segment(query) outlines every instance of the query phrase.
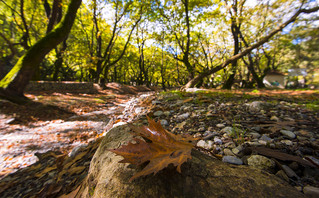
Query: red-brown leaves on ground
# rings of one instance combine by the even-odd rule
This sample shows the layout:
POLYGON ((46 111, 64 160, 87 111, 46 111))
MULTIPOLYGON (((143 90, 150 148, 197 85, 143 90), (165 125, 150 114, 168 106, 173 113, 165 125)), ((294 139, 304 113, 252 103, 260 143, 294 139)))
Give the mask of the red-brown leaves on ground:
POLYGON ((138 135, 142 137, 144 140, 138 138, 134 138, 135 143, 130 142, 120 148, 109 150, 125 158, 119 162, 122 163, 130 163, 136 165, 140 165, 144 163, 149 161, 146 167, 141 171, 135 174, 130 180, 131 181, 136 178, 154 173, 155 174, 166 167, 170 164, 177 166, 177 171, 181 173, 181 165, 189 159, 191 159, 191 150, 194 146, 190 142, 196 140, 191 137, 184 137, 181 135, 175 135, 167 131, 162 127, 160 123, 148 118, 149 126, 135 127, 137 126, 130 125, 131 129, 138 135))

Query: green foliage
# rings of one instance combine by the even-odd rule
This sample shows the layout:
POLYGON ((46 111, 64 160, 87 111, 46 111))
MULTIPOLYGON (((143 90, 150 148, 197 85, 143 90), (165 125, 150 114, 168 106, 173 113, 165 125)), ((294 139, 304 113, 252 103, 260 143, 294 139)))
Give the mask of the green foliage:
MULTIPOLYGON (((286 19, 289 13, 293 13, 302 1, 307 7, 313 7, 310 1, 293 0, 258 1, 251 5, 249 1, 238 0, 234 1, 178 0, 152 1, 112 0, 89 0, 83 2, 78 12, 77 18, 66 42, 66 49, 61 45, 47 55, 40 68, 38 80, 52 80, 59 55, 62 60, 62 65, 58 72, 58 80, 96 81, 98 70, 97 66, 102 60, 102 69, 100 77, 108 81, 115 81, 126 84, 135 84, 158 85, 168 87, 173 87, 185 85, 189 79, 191 72, 194 75, 214 68, 233 55, 234 51, 234 42, 231 31, 231 26, 233 19, 239 24, 241 32, 247 44, 251 45, 274 29, 286 19), (134 30, 125 50, 126 44, 133 26, 140 16, 141 20, 134 30), (237 2, 238 12, 230 15, 233 2, 237 2), (189 17, 189 28, 187 24, 186 11, 189 17), (98 38, 101 38, 101 45, 98 44, 98 38), (189 65, 184 63, 187 58, 189 65), (96 15, 96 24, 93 22, 96 15), (116 16, 118 21, 115 27, 116 16), (113 29, 115 33, 113 38, 113 29)), ((266 74, 267 69, 275 69, 286 72, 291 68, 306 68, 308 73, 306 78, 309 84, 319 84, 318 72, 319 56, 318 18, 314 15, 309 17, 301 17, 292 26, 276 36, 266 44, 250 52, 257 75, 261 78, 266 74)), ((42 1, 31 0, 27 1, 8 0, 0 2, 0 68, 4 68, 0 73, 0 78, 13 67, 27 49, 46 34, 48 19, 42 1)), ((220 88, 232 72, 236 74, 235 80, 238 87, 247 87, 252 88, 257 85, 247 67, 249 60, 247 56, 237 61, 236 71, 228 67, 204 79, 199 85, 211 88, 220 88)), ((62 1, 62 10, 64 15, 68 1, 62 1)), ((240 38, 241 52, 246 48, 244 41, 240 38)), ((225 99, 234 95, 223 93, 225 99)), ((53 0, 47 2, 52 6, 53 0)))

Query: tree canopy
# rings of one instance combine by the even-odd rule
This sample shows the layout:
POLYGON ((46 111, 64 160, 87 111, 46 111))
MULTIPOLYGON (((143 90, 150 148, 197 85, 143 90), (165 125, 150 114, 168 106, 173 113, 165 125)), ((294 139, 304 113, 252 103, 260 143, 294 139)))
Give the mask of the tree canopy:
MULTIPOLYGON (((42 58, 41 49, 38 49, 39 65, 27 80, 45 80, 62 81, 66 80, 98 82, 102 85, 106 82, 117 82, 136 85, 159 85, 163 87, 198 86, 231 88, 235 86, 239 87, 264 87, 263 79, 268 72, 273 70, 288 74, 292 70, 304 69, 307 73, 301 77, 310 84, 319 83, 315 76, 319 74, 318 37, 318 2, 311 0, 307 1, 301 0, 263 0, 259 1, 247 0, 153 0, 149 1, 117 0, 85 0, 78 10, 70 33, 65 37, 42 58)), ((40 1, 32 0, 0 0, 0 76, 3 84, 7 74, 11 71, 36 43, 50 34, 66 14, 71 0, 44 0, 40 1)), ((290 80, 298 81, 298 75, 289 75, 290 80)))

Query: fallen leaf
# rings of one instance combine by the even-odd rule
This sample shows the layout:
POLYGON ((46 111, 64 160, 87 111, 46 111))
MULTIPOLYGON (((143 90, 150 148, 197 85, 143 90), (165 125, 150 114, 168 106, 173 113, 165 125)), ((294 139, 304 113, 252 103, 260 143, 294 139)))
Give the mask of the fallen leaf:
POLYGON ((130 127, 136 134, 141 136, 144 140, 138 138, 134 138, 135 143, 130 142, 120 148, 116 149, 109 150, 125 158, 119 162, 122 163, 130 163, 136 165, 140 165, 144 163, 149 161, 146 167, 141 171, 135 174, 130 180, 131 181, 141 176, 145 176, 153 173, 155 174, 166 167, 170 164, 177 166, 177 171, 181 173, 181 165, 189 159, 191 159, 191 150, 194 146, 189 142, 195 141, 194 137, 184 137, 181 135, 175 135, 167 131, 163 128, 159 122, 156 122, 147 117, 150 126, 135 127, 137 126, 130 125, 130 127))

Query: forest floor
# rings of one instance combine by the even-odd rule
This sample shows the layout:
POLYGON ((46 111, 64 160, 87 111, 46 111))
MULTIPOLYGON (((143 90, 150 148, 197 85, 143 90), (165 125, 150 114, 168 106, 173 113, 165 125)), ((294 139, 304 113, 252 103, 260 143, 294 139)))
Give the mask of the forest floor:
MULTIPOLYGON (((233 91, 207 90, 200 90, 192 89, 187 92, 174 91, 148 95, 141 95, 141 91, 151 91, 143 87, 139 88, 122 86, 116 84, 110 84, 109 88, 94 94, 57 92, 35 92, 25 94, 34 101, 25 107, 5 101, 0 101, 0 190, 0 195, 9 195, 13 197, 24 195, 43 196, 69 193, 86 176, 90 161, 101 140, 102 136, 114 125, 131 121, 140 115, 146 114, 160 121, 166 129, 175 133, 188 133, 201 138, 203 145, 198 145, 212 151, 213 155, 222 157, 226 155, 245 157, 235 153, 241 147, 250 143, 255 146, 265 146, 278 149, 286 153, 296 155, 307 155, 319 159, 319 150, 317 144, 319 140, 319 91, 258 90, 237 90, 233 91), (299 138, 286 139, 279 134, 282 129, 294 132, 299 138), (234 134, 223 135, 227 127, 240 128, 245 132, 234 134), (254 101, 260 102, 249 107, 254 101), (29 189, 30 185, 35 185, 34 189, 29 189), (5 176, 17 170, 15 174, 5 176), (26 182, 20 178, 30 179, 26 182)), ((296 183, 311 184, 318 187, 319 181, 300 181, 303 175, 296 170, 299 180, 288 178, 288 182, 296 183)))

